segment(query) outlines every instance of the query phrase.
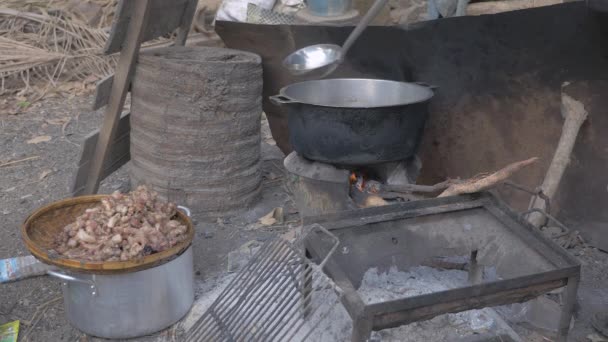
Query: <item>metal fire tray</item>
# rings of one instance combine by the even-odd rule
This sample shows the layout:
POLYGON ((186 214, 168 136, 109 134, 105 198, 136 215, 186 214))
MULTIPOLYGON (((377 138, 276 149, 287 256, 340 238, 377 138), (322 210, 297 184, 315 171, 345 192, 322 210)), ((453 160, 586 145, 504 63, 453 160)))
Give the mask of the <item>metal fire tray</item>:
MULTIPOLYGON (((323 270, 344 292, 342 303, 353 320, 352 341, 366 341, 373 330, 381 330, 432 318, 438 315, 526 301, 562 287, 567 287, 562 293, 563 303, 558 335, 560 340, 566 340, 573 311, 580 274, 580 262, 522 219, 500 200, 488 193, 441 198, 336 213, 308 218, 306 224, 319 223, 336 235, 341 242, 337 251, 327 263, 323 270), (468 255, 469 285, 455 289, 376 303, 365 303, 357 290, 366 271, 373 266, 384 270, 394 265, 401 270, 420 265, 431 265, 439 258, 468 255), (498 276, 492 279, 480 276, 484 267, 491 267, 498 276)), ((315 235, 306 242, 307 253, 314 261, 325 254, 332 244, 320 235, 315 235)))

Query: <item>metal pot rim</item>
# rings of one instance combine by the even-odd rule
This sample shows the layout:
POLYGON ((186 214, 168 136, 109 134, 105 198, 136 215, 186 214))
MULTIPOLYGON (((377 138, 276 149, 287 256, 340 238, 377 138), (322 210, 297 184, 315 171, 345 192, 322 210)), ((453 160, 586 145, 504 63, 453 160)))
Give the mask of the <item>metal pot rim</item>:
POLYGON ((433 89, 438 87, 420 82, 403 82, 390 80, 380 79, 352 78, 335 78, 333 79, 310 80, 291 84, 281 88, 278 96, 271 96, 271 100, 275 103, 284 104, 303 104, 333 108, 350 108, 355 109, 360 108, 364 109, 373 108, 384 108, 401 106, 415 104, 425 102, 431 99, 434 95, 433 89), (383 84, 395 87, 417 89, 423 94, 414 100, 406 101, 395 101, 391 103, 376 105, 366 105, 362 104, 348 105, 343 103, 339 104, 333 104, 322 101, 313 101, 289 94, 289 90, 295 87, 311 87, 316 85, 329 82, 336 83, 336 82, 359 83, 361 82, 383 84))

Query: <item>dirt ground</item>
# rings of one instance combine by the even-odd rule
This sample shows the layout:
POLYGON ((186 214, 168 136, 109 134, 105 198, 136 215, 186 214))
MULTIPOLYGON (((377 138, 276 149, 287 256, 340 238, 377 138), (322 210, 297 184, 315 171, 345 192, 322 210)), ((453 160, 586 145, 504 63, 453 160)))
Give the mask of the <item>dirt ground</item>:
MULTIPOLYGON (((40 206, 68 196, 84 136, 99 126, 102 113, 89 111, 91 97, 74 97, 70 98, 51 98, 35 104, 23 114, 10 116, 0 113, 0 142, 3 147, 0 153, 0 164, 30 158, 23 161, 0 167, 0 216, 3 222, 0 226, 0 259, 28 254, 21 240, 19 227, 28 214, 40 206)), ((266 124, 263 130, 264 183, 262 197, 258 205, 242 215, 212 222, 202 222, 195 217, 196 235, 194 244, 196 281, 201 284, 226 270, 229 252, 252 240, 262 242, 289 229, 288 225, 269 228, 260 228, 256 226, 257 219, 269 212, 273 207, 284 207, 288 216, 285 220, 292 226, 297 225, 297 213, 282 184, 283 174, 282 153, 274 146, 266 124)), ((21 320, 22 327, 20 341, 98 341, 71 327, 65 319, 59 282, 46 276, 0 285, 0 324, 15 320, 21 320)), ((589 248, 576 251, 583 265, 583 277, 579 292, 579 305, 575 324, 571 336, 571 341, 588 341, 587 336, 595 332, 589 322, 592 314, 608 307, 608 254, 589 248)), ((129 187, 127 168, 124 167, 103 182, 101 192, 107 193, 116 190, 127 191, 129 187)), ((531 341, 550 341, 550 339, 519 326, 515 329, 531 341)), ((137 340, 144 341, 170 341, 172 329, 164 332, 137 340)), ((198 286, 197 298, 203 294, 204 286, 198 286)))
MULTIPOLYGON (((89 111, 91 97, 75 97, 70 99, 60 98, 51 98, 35 104, 24 114, 13 116, 0 115, 0 143, 3 147, 0 153, 0 164, 28 158, 32 159, 6 166, 0 167, 0 216, 3 222, 0 226, 0 259, 29 254, 21 241, 20 225, 31 212, 41 206, 68 196, 80 153, 80 145, 87 134, 99 127, 103 113, 89 111), (44 142, 32 143, 30 139, 37 138, 44 142)), ((282 186, 282 153, 274 146, 263 143, 264 164, 264 182, 260 203, 239 217, 229 217, 217 222, 200 222, 195 216, 196 232, 194 246, 196 281, 200 282, 226 269, 228 253, 251 240, 264 241, 276 234, 286 232, 287 226, 256 228, 256 221, 276 207, 284 207, 287 214, 286 222, 298 220, 290 200, 282 186)), ((0 324, 15 320, 21 320, 20 341, 78 341, 99 340, 90 338, 70 326, 64 316, 59 282, 48 277, 39 277, 18 282, 0 285, 0 324)), ((128 164, 103 182, 99 192, 105 193, 129 190, 128 164)), ((140 340, 164 340, 166 333, 140 340)), ((269 138, 270 132, 265 129, 265 136, 269 138)))

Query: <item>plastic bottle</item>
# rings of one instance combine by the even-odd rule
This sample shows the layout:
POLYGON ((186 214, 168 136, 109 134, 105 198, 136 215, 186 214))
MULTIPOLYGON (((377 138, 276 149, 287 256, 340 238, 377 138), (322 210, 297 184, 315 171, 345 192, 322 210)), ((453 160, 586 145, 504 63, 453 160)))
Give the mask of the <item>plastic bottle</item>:
POLYGON ((53 269, 55 267, 39 262, 32 254, 27 256, 10 258, 0 260, 0 283, 5 283, 22 279, 29 277, 44 275, 49 270, 53 269))

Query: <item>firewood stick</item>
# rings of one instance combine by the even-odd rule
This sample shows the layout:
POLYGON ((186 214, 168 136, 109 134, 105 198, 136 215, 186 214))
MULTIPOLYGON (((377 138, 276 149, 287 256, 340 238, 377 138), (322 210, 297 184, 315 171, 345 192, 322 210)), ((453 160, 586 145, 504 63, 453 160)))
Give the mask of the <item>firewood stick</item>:
POLYGON ((538 160, 537 156, 529 159, 511 164, 485 177, 478 179, 471 179, 451 185, 437 197, 442 197, 451 196, 482 191, 490 188, 506 180, 515 173, 523 168, 536 162, 538 160))
POLYGON ((381 186, 383 191, 391 192, 410 193, 414 192, 423 193, 431 193, 440 191, 446 189, 460 180, 446 180, 446 181, 432 185, 405 184, 394 185, 388 184, 384 184, 381 186))
POLYGON ((536 157, 511 164, 500 170, 488 176, 480 178, 476 178, 468 180, 450 179, 434 185, 423 185, 411 184, 393 185, 385 184, 381 186, 381 190, 386 192, 405 193, 430 193, 445 190, 437 197, 442 197, 467 193, 471 193, 481 191, 490 188, 507 179, 513 174, 522 168, 535 162, 539 159, 536 157))
MULTIPOLYGON (((548 198, 552 199, 561 181, 564 172, 570 161, 570 157, 581 126, 588 116, 588 113, 581 102, 576 100, 562 92, 562 102, 561 111, 562 115, 565 119, 561 135, 556 150, 541 187, 542 191, 548 198)), ((529 220, 535 227, 539 227, 544 224, 546 218, 542 214, 534 213, 530 215, 529 220)), ((531 204, 530 208, 535 208, 545 210, 545 201, 537 197, 531 204)))

